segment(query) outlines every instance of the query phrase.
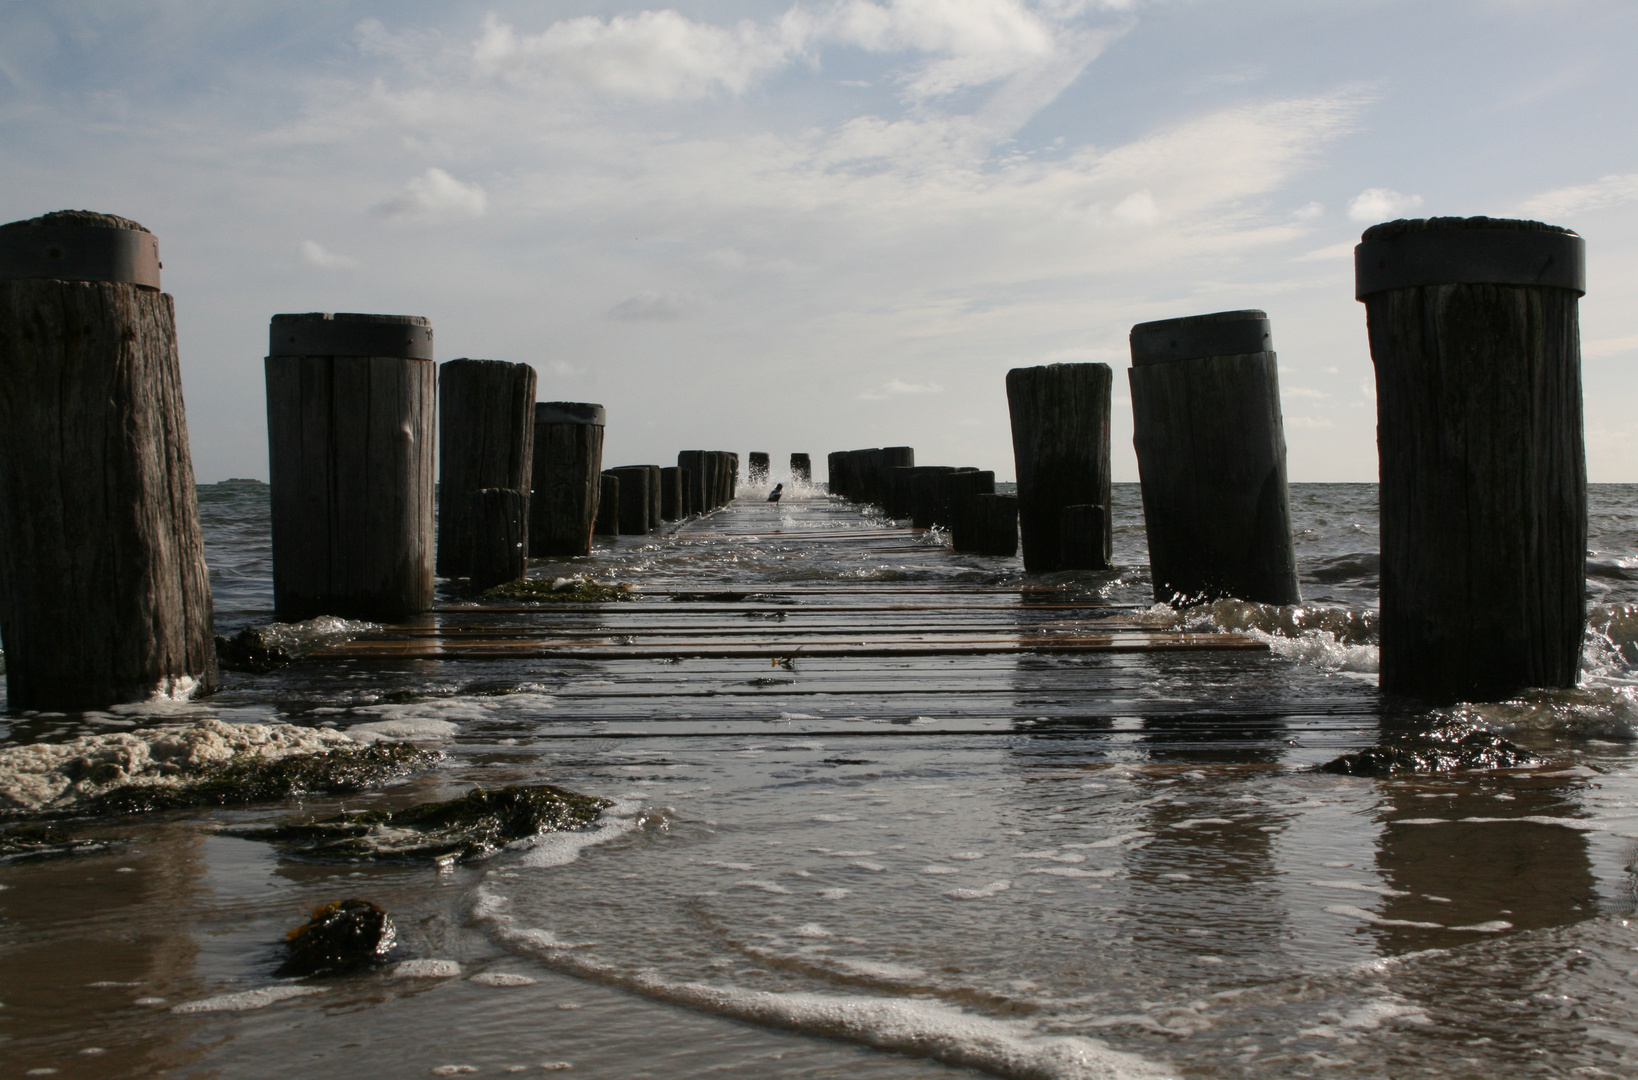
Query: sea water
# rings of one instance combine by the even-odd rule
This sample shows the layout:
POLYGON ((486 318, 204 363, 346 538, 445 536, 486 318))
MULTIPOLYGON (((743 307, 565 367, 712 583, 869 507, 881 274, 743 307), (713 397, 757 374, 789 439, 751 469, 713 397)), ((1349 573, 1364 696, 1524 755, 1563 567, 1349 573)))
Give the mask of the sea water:
MULTIPOLYGON (((1582 687, 1422 715, 1382 701, 1375 686, 1376 504, 1372 485, 1294 485, 1292 496, 1305 605, 1301 612, 1225 603, 1180 616, 1155 608, 1154 624, 1247 630, 1271 644, 1268 654, 983 657, 901 663, 578 661, 301 665, 270 677, 236 676, 211 700, 81 715, 9 717, 8 740, 52 739, 213 714, 414 736, 448 754, 434 774, 378 795, 108 824, 108 853, 0 867, 0 1065, 11 1075, 292 1077, 534 1074, 624 1077, 1620 1076, 1638 1071, 1638 927, 1632 926, 1638 790, 1633 760, 1638 486, 1592 488, 1587 671, 1582 687), (313 864, 213 831, 220 823, 321 815, 453 795, 471 785, 541 780, 615 800, 597 824, 457 868, 313 864), (1534 749, 1548 764, 1510 773, 1375 780, 1327 775, 1313 766, 1376 741, 1386 725, 1488 726, 1534 749), (357 894, 393 911, 404 943, 394 966, 341 979, 288 982, 274 978, 279 937, 318 904, 357 894)), ((787 534, 881 527, 860 510, 801 491, 779 506, 748 502, 672 538, 630 538, 544 571, 703 591, 766 584, 1012 585, 1027 582, 1017 561, 952 555, 935 533, 887 549, 794 543, 787 534)), ((270 605, 265 488, 219 484, 200 493, 221 629, 267 621, 270 605)), ((1116 485, 1114 573, 1045 579, 1140 608, 1151 603, 1136 487, 1116 485)))

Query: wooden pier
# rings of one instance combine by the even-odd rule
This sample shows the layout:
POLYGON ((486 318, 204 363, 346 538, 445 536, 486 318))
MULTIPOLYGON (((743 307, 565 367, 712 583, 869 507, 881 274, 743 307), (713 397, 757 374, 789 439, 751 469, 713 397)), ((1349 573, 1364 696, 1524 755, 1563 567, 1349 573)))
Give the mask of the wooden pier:
MULTIPOLYGON (((971 585, 948 583, 785 584, 752 580, 736 588, 642 588, 631 600, 597 604, 528 603, 447 605, 314 654, 311 659, 515 660, 569 657, 585 660, 745 659, 786 666, 800 659, 986 656, 1027 653, 1142 653, 1181 650, 1263 650, 1263 643, 1237 633, 1191 633, 1153 628, 1136 608, 1107 604, 1065 587, 971 585)), ((928 545, 924 531, 881 525, 848 529, 758 527, 766 513, 755 503, 737 503, 710 516, 688 522, 657 542, 676 548, 668 556, 701 563, 726 562, 747 548, 775 542, 794 559, 821 552, 829 560, 915 556, 943 561, 948 551, 928 545)))
POLYGON ((1024 576, 1019 561, 955 553, 935 533, 898 527, 843 499, 798 495, 776 506, 747 497, 649 536, 601 540, 591 560, 534 563, 530 573, 548 578, 578 573, 637 585, 634 599, 600 604, 470 602, 452 590, 435 610, 311 654, 288 672, 292 688, 344 686, 377 709, 479 722, 465 737, 486 738, 524 718, 531 723, 529 740, 596 738, 1089 735, 1146 755, 1182 752, 1260 761, 1297 738, 1315 754, 1358 743, 1359 729, 1381 706, 1373 686, 1279 657, 1251 634, 1173 630, 1146 607, 1108 602, 1098 592, 1108 575, 1024 576), (487 703, 470 715, 461 703, 476 696, 487 703))

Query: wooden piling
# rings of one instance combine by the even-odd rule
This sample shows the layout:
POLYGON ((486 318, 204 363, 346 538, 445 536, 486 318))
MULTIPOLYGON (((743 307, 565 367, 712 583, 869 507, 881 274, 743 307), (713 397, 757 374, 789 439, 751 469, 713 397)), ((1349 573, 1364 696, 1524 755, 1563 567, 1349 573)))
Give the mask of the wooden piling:
POLYGON ((510 487, 487 487, 470 493, 469 534, 470 561, 468 571, 471 587, 479 591, 524 578, 527 566, 527 501, 520 490, 510 487))
POLYGON ((679 508, 683 517, 690 517, 696 515, 699 511, 697 503, 697 493, 692 484, 693 476, 691 470, 678 466, 677 471, 680 490, 680 499, 679 508))
POLYGON ((1577 300, 1585 292, 1584 241, 1570 231, 1532 221, 1440 218, 1385 223, 1367 230, 1356 250, 1356 296, 1365 303, 1378 406, 1381 537, 1381 689, 1436 702, 1503 700, 1528 687, 1575 686, 1585 625, 1586 485, 1577 300))
POLYGON ((1060 547, 1063 570, 1107 570, 1109 565, 1102 541, 1108 531, 1105 507, 1100 505, 1076 504, 1063 507, 1060 517, 1060 547))
POLYGON ((1015 494, 987 494, 974 497, 972 515, 974 538, 971 550, 976 554, 998 557, 1014 557, 1018 550, 1019 528, 1018 499, 1015 494))
POLYGON ((619 480, 619 499, 617 523, 618 532, 623 535, 644 535, 650 530, 649 511, 651 502, 649 487, 650 475, 648 466, 621 466, 610 470, 619 480))
POLYGON ((621 493, 619 476, 611 470, 605 470, 600 475, 599 482, 600 490, 597 506, 594 530, 596 535, 614 536, 619 534, 621 493))
POLYGON ((180 379, 172 296, 160 292, 157 240, 137 223, 110 215, 67 211, 0 227, 0 622, 10 709, 73 710, 164 697, 183 698, 216 684, 212 597, 203 551, 180 379))
POLYGON ((660 468, 660 484, 661 498, 660 521, 673 521, 681 519, 686 514, 683 496, 682 470, 674 466, 660 468))
POLYGON ((909 503, 912 528, 933 528, 939 515, 939 477, 954 471, 954 466, 922 466, 909 479, 909 503))
POLYGON ((725 456, 728 462, 730 472, 727 488, 727 500, 731 502, 737 495, 737 488, 740 476, 740 459, 738 453, 732 452, 725 452, 725 456))
MULTIPOLYGON (((1006 379, 1016 467, 1018 504, 1025 569, 1032 573, 1064 569, 1060 545, 1062 507, 1077 504, 1110 505, 1110 395, 1112 374, 1108 364, 1079 363, 1012 369, 1006 379)), ((1111 548, 1107 527, 1102 541, 1106 561, 1111 548)))
POLYGON ((650 530, 658 529, 663 521, 664 495, 662 488, 662 468, 656 465, 647 465, 648 475, 647 479, 649 500, 647 517, 650 530))
POLYGON ((945 476, 942 480, 944 504, 953 550, 960 552, 977 550, 975 522, 975 507, 978 496, 993 494, 995 489, 994 472, 989 470, 958 470, 945 476))
POLYGON ((1273 604, 1300 603, 1287 482, 1286 455, 1276 361, 1266 313, 1246 309, 1134 325, 1130 337, 1134 442, 1139 466, 1154 598, 1162 603, 1185 604, 1230 597, 1273 604))
POLYGON ((531 472, 532 494, 529 505, 529 554, 539 557, 584 556, 590 554, 594 524, 597 520, 606 414, 602 405, 571 402, 545 402, 534 405, 533 463, 531 472))
POLYGON ((297 622, 322 614, 373 620, 396 619, 430 609, 433 598, 433 440, 437 382, 429 320, 418 316, 306 313, 274 315, 270 327, 270 349, 266 364, 275 616, 297 622))
POLYGON ((706 465, 706 452, 698 450, 687 450, 678 452, 677 465, 686 475, 686 493, 689 516, 708 512, 711 508, 709 501, 709 477, 706 465))
POLYGON ((793 483, 812 484, 810 455, 806 453, 791 453, 790 458, 789 474, 793 483))
POLYGON ((845 498, 845 452, 837 451, 827 454, 827 490, 829 494, 845 498))
POLYGON ((471 548, 473 502, 471 494, 481 488, 510 487, 526 495, 530 492, 535 422, 536 371, 529 364, 479 359, 462 358, 446 362, 439 367, 439 492, 436 573, 446 577, 465 576, 473 562, 471 548))
POLYGON ((753 485, 764 485, 768 482, 771 466, 770 455, 765 452, 750 452, 748 456, 748 462, 747 483, 753 485))

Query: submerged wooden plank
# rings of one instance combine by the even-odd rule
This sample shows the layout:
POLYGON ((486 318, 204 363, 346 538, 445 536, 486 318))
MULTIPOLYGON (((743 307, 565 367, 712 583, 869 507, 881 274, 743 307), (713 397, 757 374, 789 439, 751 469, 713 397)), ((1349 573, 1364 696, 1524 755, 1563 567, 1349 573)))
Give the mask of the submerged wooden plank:
POLYGON ((715 640, 684 641, 661 638, 641 643, 624 643, 611 636, 572 639, 558 637, 521 640, 468 640, 362 637, 347 643, 319 649, 308 655, 310 660, 363 659, 471 659, 538 658, 569 655, 585 659, 756 658, 911 657, 941 655, 981 655, 1040 652, 1091 653, 1138 653, 1198 650, 1235 650, 1266 651, 1267 646, 1253 637, 1238 634, 1148 633, 1049 636, 1019 635, 1008 637, 929 640, 886 638, 845 643, 797 639, 753 644, 715 640))

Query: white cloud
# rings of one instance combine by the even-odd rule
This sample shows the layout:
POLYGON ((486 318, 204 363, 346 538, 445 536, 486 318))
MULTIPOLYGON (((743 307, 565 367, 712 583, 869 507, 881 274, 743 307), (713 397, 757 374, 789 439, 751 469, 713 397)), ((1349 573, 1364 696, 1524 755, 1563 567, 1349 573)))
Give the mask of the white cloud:
POLYGON ((608 312, 609 318, 625 321, 669 321, 683 318, 687 312, 687 301, 681 294, 642 291, 614 305, 608 312))
POLYGON ((1585 342, 1582 347, 1582 355, 1586 357, 1594 357, 1598 358, 1618 355, 1638 350, 1638 335, 1606 339, 1585 342))
POLYGON ((650 101, 696 98, 718 91, 740 94, 759 78, 787 64, 805 45, 811 31, 808 17, 800 8, 792 8, 776 24, 761 25, 745 20, 729 28, 691 20, 672 10, 646 11, 604 19, 587 16, 556 22, 538 34, 522 34, 490 14, 470 56, 478 73, 521 82, 542 81, 588 89, 610 97, 650 101))
POLYGON ((1348 212, 1350 219, 1363 223, 1377 223, 1401 217, 1405 213, 1422 205, 1423 200, 1420 195, 1407 195, 1385 188, 1371 188, 1363 191, 1350 201, 1348 212))
POLYGON ((1298 417, 1289 417, 1284 419, 1284 426, 1289 428, 1310 429, 1320 429, 1331 428, 1335 426, 1332 420, 1320 417, 1300 416, 1298 417))
POLYGON ((1324 215, 1326 209, 1322 203, 1315 201, 1306 204, 1294 211, 1293 216, 1299 220, 1306 221, 1316 220, 1324 215))
POLYGON ((881 401, 900 396, 938 394, 943 392, 943 387, 933 383, 908 383, 896 378, 874 388, 864 391, 857 395, 859 400, 872 401, 881 401))
POLYGON ((442 169, 434 167, 407 183, 403 193, 378 205, 375 212, 388 219, 450 220, 483 216, 486 210, 487 198, 481 186, 461 182, 442 169))
POLYGON ((1159 221, 1160 212, 1150 191, 1143 190, 1134 193, 1121 201, 1114 207, 1113 214, 1117 219, 1134 224, 1149 225, 1159 221))
POLYGON ((1348 240, 1310 251, 1296 258, 1292 261, 1323 261, 1347 259, 1352 259, 1357 241, 1348 240))
POLYGON ((1556 189, 1542 194, 1522 204, 1519 211, 1528 217, 1548 220, 1606 209, 1638 200, 1638 174, 1608 175, 1589 184, 1556 189))
POLYGON ((357 267, 357 260, 331 251, 309 238, 301 243, 300 248, 303 259, 310 265, 326 269, 345 269, 357 267))

